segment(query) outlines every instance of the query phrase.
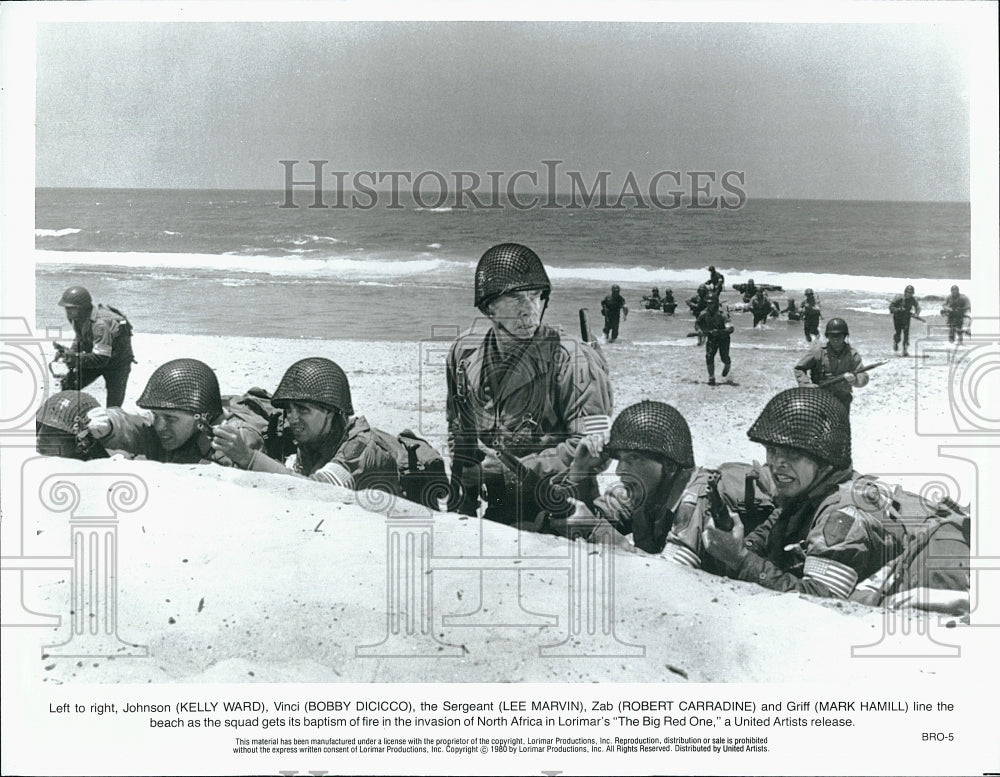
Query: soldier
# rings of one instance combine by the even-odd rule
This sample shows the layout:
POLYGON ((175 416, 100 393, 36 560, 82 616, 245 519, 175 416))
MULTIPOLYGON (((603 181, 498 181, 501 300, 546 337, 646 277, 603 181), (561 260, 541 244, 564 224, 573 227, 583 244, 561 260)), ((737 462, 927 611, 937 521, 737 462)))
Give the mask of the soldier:
POLYGON ((725 285, 725 280, 724 275, 718 272, 714 266, 709 266, 708 269, 710 276, 707 284, 711 292, 718 297, 724 289, 725 285))
POLYGON ((696 294, 688 299, 686 302, 692 314, 696 319, 700 314, 707 307, 709 295, 710 296, 707 284, 702 284, 696 289, 696 294))
POLYGON ((661 310, 662 299, 658 287, 653 287, 651 291, 651 295, 643 296, 644 309, 661 310))
MULTIPOLYGON (((578 521, 589 513, 610 523, 620 536, 631 535, 634 547, 651 554, 659 554, 684 565, 722 574, 725 569, 704 552, 701 535, 711 514, 721 523, 723 515, 746 505, 746 485, 741 480, 740 493, 730 494, 719 491, 719 471, 696 467, 689 427, 683 416, 669 404, 645 400, 624 409, 615 420, 608 437, 598 434, 586 436, 578 446, 570 469, 557 483, 572 496, 583 502, 587 510, 579 510, 569 519, 578 521), (604 469, 612 457, 618 460, 616 472, 622 485, 598 496, 595 475, 604 469)), ((766 503, 768 512, 773 506, 769 494, 773 487, 761 471, 753 492, 754 503, 766 503)), ((761 509, 755 526, 766 518, 767 512, 761 509)))
POLYGON ((914 297, 914 289, 913 285, 906 285, 903 295, 899 295, 893 299, 889 306, 889 310, 892 314, 894 326, 893 350, 898 351, 901 338, 903 346, 902 357, 908 356, 910 317, 919 317, 920 313, 919 301, 914 297))
POLYGON ((124 400, 127 383, 134 357, 131 344, 132 328, 126 317, 115 308, 101 304, 95 308, 90 292, 82 286, 74 286, 65 290, 58 304, 65 309, 67 320, 72 324, 76 339, 68 349, 58 348, 57 358, 66 362, 71 371, 61 380, 63 390, 83 389, 99 377, 104 377, 107 393, 106 406, 119 408, 124 400))
POLYGON ((751 303, 757 293, 755 281, 751 278, 747 282, 744 287, 742 295, 742 299, 744 303, 751 303))
POLYGON ((787 301, 787 308, 779 313, 786 313, 788 322, 799 321, 802 315, 799 311, 793 298, 789 298, 787 301))
POLYGON ((620 285, 612 285, 611 294, 603 299, 601 305, 602 314, 605 320, 603 331, 607 342, 612 343, 617 341, 622 314, 627 321, 628 309, 625 299, 620 295, 620 285))
POLYGON ((756 292, 755 296, 751 302, 751 310, 753 314, 753 327, 756 328, 760 324, 766 323, 767 318, 773 313, 774 308, 764 289, 760 288, 756 292))
POLYGON ((718 353, 723 364, 722 378, 728 376, 731 368, 731 359, 729 354, 730 344, 730 336, 734 329, 730 322, 728 313, 720 309, 719 301, 717 297, 710 295, 707 308, 699 316, 696 323, 696 327, 699 333, 705 337, 706 353, 706 361, 709 377, 708 384, 712 386, 716 385, 714 374, 715 370, 715 355, 718 353))
POLYGON ((849 408, 853 398, 853 386, 862 387, 868 384, 869 378, 867 372, 862 372, 863 363, 859 353, 845 340, 849 334, 848 325, 843 318, 831 318, 825 328, 827 343, 822 345, 817 344, 795 365, 794 372, 798 384, 803 387, 820 387, 836 396, 849 408))
POLYGON ((398 479, 397 461, 363 416, 355 416, 347 376, 335 362, 325 358, 311 357, 296 362, 287 369, 270 401, 284 410, 298 450, 283 463, 275 460, 258 450, 249 450, 234 430, 220 430, 212 444, 242 467, 250 470, 295 475, 350 489, 379 488, 395 492, 398 479))
POLYGON ((100 406, 99 402, 88 393, 72 390, 58 392, 45 400, 36 414, 36 449, 39 454, 45 456, 56 456, 86 460, 109 457, 105 449, 86 432, 87 424, 87 412, 100 406))
POLYGON ((899 540, 884 529, 885 507, 857 496, 862 489, 856 485, 851 458, 850 424, 846 407, 827 392, 796 388, 783 391, 771 399, 747 433, 750 439, 765 446, 767 466, 775 483, 777 510, 747 537, 737 515, 731 532, 709 525, 702 534, 706 551, 724 565, 730 576, 778 591, 795 591, 819 596, 845 599, 851 595, 858 581, 869 577, 903 549, 899 540))
POLYGON ((234 462, 223 454, 213 442, 214 436, 230 429, 241 437, 246 447, 254 451, 263 447, 263 437, 251 426, 224 411, 216 375, 209 366, 195 359, 176 359, 163 364, 154 371, 137 403, 139 407, 149 411, 151 416, 126 413, 119 408, 96 408, 88 412, 87 428, 91 435, 107 448, 118 449, 156 461, 181 464, 210 463, 233 466, 234 462))
POLYGON ((475 272, 475 305, 491 322, 487 333, 467 331, 452 345, 447 361, 447 414, 453 485, 465 497, 458 511, 474 515, 484 485, 488 501, 487 518, 509 524, 521 519, 532 523, 539 511, 536 489, 568 468, 580 438, 598 425, 606 426, 612 411, 612 391, 606 363, 598 351, 541 323, 550 295, 550 281, 540 259, 529 247, 508 242, 488 249, 481 258, 475 272))
POLYGON ((671 289, 666 289, 661 303, 661 307, 664 313, 671 316, 675 312, 677 303, 676 303, 671 289))
POLYGON ((953 285, 941 309, 941 315, 945 316, 947 320, 950 342, 955 342, 957 334, 958 344, 962 345, 964 333, 971 336, 971 304, 968 297, 960 293, 958 285, 953 285))
POLYGON ((807 342, 811 342, 814 336, 819 340, 819 321, 821 317, 821 307, 818 301, 815 297, 812 288, 805 289, 805 299, 802 306, 802 318, 804 325, 804 332, 807 342))

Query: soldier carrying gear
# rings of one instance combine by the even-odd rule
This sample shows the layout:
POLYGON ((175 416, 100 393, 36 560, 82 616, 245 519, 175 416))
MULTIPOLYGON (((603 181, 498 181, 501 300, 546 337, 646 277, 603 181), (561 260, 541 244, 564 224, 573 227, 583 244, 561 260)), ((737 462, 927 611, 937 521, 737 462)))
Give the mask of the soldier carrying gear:
POLYGON ((869 577, 902 550, 900 540, 884 529, 885 508, 868 500, 858 499, 860 476, 852 470, 849 416, 846 407, 828 392, 793 387, 773 397, 748 431, 748 438, 765 446, 767 466, 775 485, 778 509, 744 539, 744 527, 737 516, 729 533, 710 525, 702 534, 707 552, 723 564, 730 576, 778 591, 794 591, 825 597, 848 598, 859 581, 869 577))
POLYGON ((849 333, 848 326, 845 320, 839 317, 828 320, 825 330, 828 343, 815 345, 795 366, 794 373, 798 384, 803 387, 816 387, 822 385, 823 390, 828 391, 838 397, 848 409, 853 399, 852 390, 854 386, 863 387, 869 382, 869 375, 863 370, 864 366, 860 354, 845 340, 849 333), (832 377, 841 379, 828 382, 832 377))
POLYGON ((134 359, 131 343, 132 327, 126 317, 116 308, 103 305, 94 306, 90 292, 84 286, 74 286, 65 290, 58 304, 65 309, 67 320, 74 326, 75 342, 68 348, 57 347, 57 360, 64 360, 71 370, 62 380, 62 389, 83 389, 99 377, 104 377, 107 390, 107 407, 120 407, 124 399, 128 379, 134 359))
POLYGON ((45 400, 36 413, 36 450, 42 456, 56 456, 86 460, 108 457, 107 451, 87 432, 87 412, 100 406, 98 401, 89 394, 73 390, 58 392, 45 400))
POLYGON ((239 466, 251 470, 299 476, 350 489, 378 487, 394 492, 398 476, 396 459, 364 417, 355 417, 348 378, 340 366, 327 358, 311 357, 296 362, 286 370, 271 400, 273 405, 283 409, 296 444, 296 451, 283 462, 270 458, 262 451, 248 449, 233 431, 219 431, 213 440, 213 445, 239 466))
POLYGON ((605 297, 601 303, 601 310, 605 321, 603 332, 607 342, 612 343, 616 341, 618 337, 622 314, 627 321, 628 309, 625 299, 620 295, 620 286, 616 284, 611 287, 611 294, 605 297))
POLYGON ((484 487, 488 501, 487 518, 509 524, 521 520, 532 524, 541 507, 535 488, 546 488, 551 477, 566 471, 580 438, 597 424, 606 424, 612 409, 611 386, 604 357, 592 347, 541 323, 552 285, 538 256, 528 247, 507 242, 485 251, 475 272, 475 305, 489 318, 490 328, 484 333, 474 328, 462 334, 452 346, 447 359, 447 412, 453 491, 463 499, 451 507, 469 515, 475 514, 484 487), (519 474, 500 460, 518 459, 519 474), (522 483, 524 471, 532 473, 534 483, 522 483))
POLYGON ((893 317, 894 328, 893 343, 893 350, 898 351, 901 338, 903 347, 902 356, 908 356, 909 334, 910 321, 911 317, 919 317, 921 312, 919 302, 914 296, 914 289, 913 285, 906 285, 903 295, 896 296, 889 305, 889 310, 893 317))
POLYGON ((176 359, 162 365, 153 372, 137 403, 147 414, 142 415, 126 413, 119 408, 96 408, 88 413, 88 429, 93 436, 108 448, 118 449, 156 461, 181 464, 214 463, 231 466, 235 463, 223 455, 213 443, 214 436, 225 430, 233 430, 248 448, 256 450, 263 447, 263 437, 250 425, 223 410, 218 381, 213 370, 203 362, 193 359, 176 359))
MULTIPOLYGON (((581 503, 569 521, 579 526, 589 513, 612 525, 620 536, 631 535, 634 547, 648 553, 659 554, 679 563, 721 574, 725 569, 704 552, 701 534, 710 521, 722 523, 745 497, 745 483, 739 482, 740 493, 719 494, 720 471, 696 467, 689 427, 681 413, 667 403, 645 400, 624 409, 615 420, 607 437, 598 434, 585 437, 578 447, 569 471, 556 483, 581 503), (599 496, 594 476, 605 468, 612 457, 618 461, 616 472, 622 483, 599 496)), ((766 497, 766 492, 754 490, 750 493, 766 497)))
POLYGON ((662 299, 658 287, 653 287, 651 291, 651 295, 643 296, 644 309, 661 310, 662 299))
POLYGON ((807 288, 805 291, 805 299, 803 303, 801 312, 804 328, 804 332, 807 342, 811 342, 813 337, 819 338, 819 321, 821 317, 821 307, 817 299, 815 298, 813 289, 807 288))
POLYGON ((731 324, 728 312, 721 309, 718 298, 713 295, 709 297, 706 309, 699 315, 696 324, 700 339, 704 336, 706 348, 706 362, 709 376, 708 385, 716 385, 714 374, 715 368, 715 356, 718 352, 723 365, 722 377, 727 377, 731 369, 730 346, 730 336, 734 330, 731 324))
POLYGON ((941 310, 941 315, 946 316, 950 342, 955 342, 957 336, 958 343, 961 345, 963 341, 963 335, 971 335, 971 304, 968 297, 960 292, 958 285, 952 285, 950 294, 945 300, 941 310))

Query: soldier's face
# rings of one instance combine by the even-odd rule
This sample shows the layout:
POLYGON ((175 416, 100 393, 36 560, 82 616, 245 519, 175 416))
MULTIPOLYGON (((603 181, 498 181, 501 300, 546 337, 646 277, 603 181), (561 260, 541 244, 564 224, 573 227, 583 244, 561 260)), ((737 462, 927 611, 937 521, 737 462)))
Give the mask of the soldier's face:
POLYGON ((633 507, 638 507, 658 489, 664 474, 663 464, 638 452, 626 451, 620 453, 616 472, 626 489, 629 501, 633 507))
POLYGON ((330 432, 332 425, 332 412, 314 404, 305 402, 291 402, 285 412, 296 443, 303 444, 309 444, 317 442, 324 438, 330 432))
POLYGON ((66 306, 65 309, 67 320, 72 323, 81 318, 83 309, 76 306, 66 306))
POLYGON ((197 422, 194 414, 179 410, 153 410, 154 422, 153 427, 165 451, 172 451, 182 446, 197 432, 197 422))
POLYGON ((528 290, 512 292, 502 295, 493 302, 490 307, 490 318, 493 323, 499 325, 516 338, 526 340, 532 338, 540 325, 543 306, 541 290, 528 290))
POLYGON ((832 333, 827 336, 828 342, 831 348, 835 353, 839 353, 844 347, 846 343, 846 337, 844 334, 832 333))
POLYGON ((782 446, 766 445, 766 463, 771 472, 779 495, 785 499, 792 499, 805 492, 814 482, 821 466, 810 457, 794 449, 782 446))

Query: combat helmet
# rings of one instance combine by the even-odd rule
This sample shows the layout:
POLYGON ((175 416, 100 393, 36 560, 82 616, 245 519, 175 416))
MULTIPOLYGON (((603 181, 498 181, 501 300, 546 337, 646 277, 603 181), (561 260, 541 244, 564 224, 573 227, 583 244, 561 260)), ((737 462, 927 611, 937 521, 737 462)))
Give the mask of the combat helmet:
POLYGON ((781 392, 772 398, 747 432, 749 439, 760 444, 782 446, 794 449, 837 467, 849 467, 851 463, 851 437, 849 416, 846 406, 833 394, 820 388, 796 387, 781 392))
POLYGON ((68 390, 56 393, 44 401, 36 413, 36 428, 43 426, 69 433, 75 433, 79 431, 88 412, 92 409, 101 405, 91 394, 74 390, 68 390))
POLYGON ((72 286, 64 291, 58 305, 64 307, 70 307, 89 308, 93 307, 92 297, 88 289, 82 286, 72 286))
POLYGON ((849 331, 847 323, 844 319, 837 317, 830 319, 827 323, 825 329, 825 334, 828 338, 830 334, 842 334, 846 336, 849 335, 849 331))
POLYGON ((643 400, 624 409, 617 417, 612 425, 605 449, 612 457, 626 451, 657 454, 682 467, 694 467, 694 457, 690 431, 686 421, 679 411, 665 403, 647 400, 643 400))
POLYGON ((206 364, 198 360, 183 358, 170 361, 160 366, 154 371, 137 403, 139 407, 152 410, 181 410, 212 420, 222 413, 222 405, 218 380, 213 370, 206 364))
POLYGON ((286 370, 272 398, 272 404, 283 409, 293 402, 306 402, 344 413, 349 416, 354 415, 348 379, 341 367, 331 360, 320 357, 310 357, 296 362, 286 370))
POLYGON ((904 290, 904 293, 908 293, 912 294, 916 292, 913 285, 907 285, 904 290))
POLYGON ((547 301, 551 288, 550 281, 543 265, 536 253, 526 246, 515 243, 504 243, 493 246, 484 253, 478 263, 475 274, 475 306, 483 312, 486 305, 504 294, 516 291, 541 290, 543 299, 547 301))

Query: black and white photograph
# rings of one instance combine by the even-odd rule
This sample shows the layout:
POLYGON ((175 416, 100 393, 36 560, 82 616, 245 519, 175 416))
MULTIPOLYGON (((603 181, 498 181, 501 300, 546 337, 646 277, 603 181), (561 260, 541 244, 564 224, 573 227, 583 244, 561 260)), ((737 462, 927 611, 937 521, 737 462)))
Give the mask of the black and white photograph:
POLYGON ((0 295, 3 775, 360 774, 1000 774, 1000 749, 994 733, 1000 539, 996 524, 1000 378, 997 5, 898 1, 863 4, 452 4, 6 3, 0 10, 0 295))

